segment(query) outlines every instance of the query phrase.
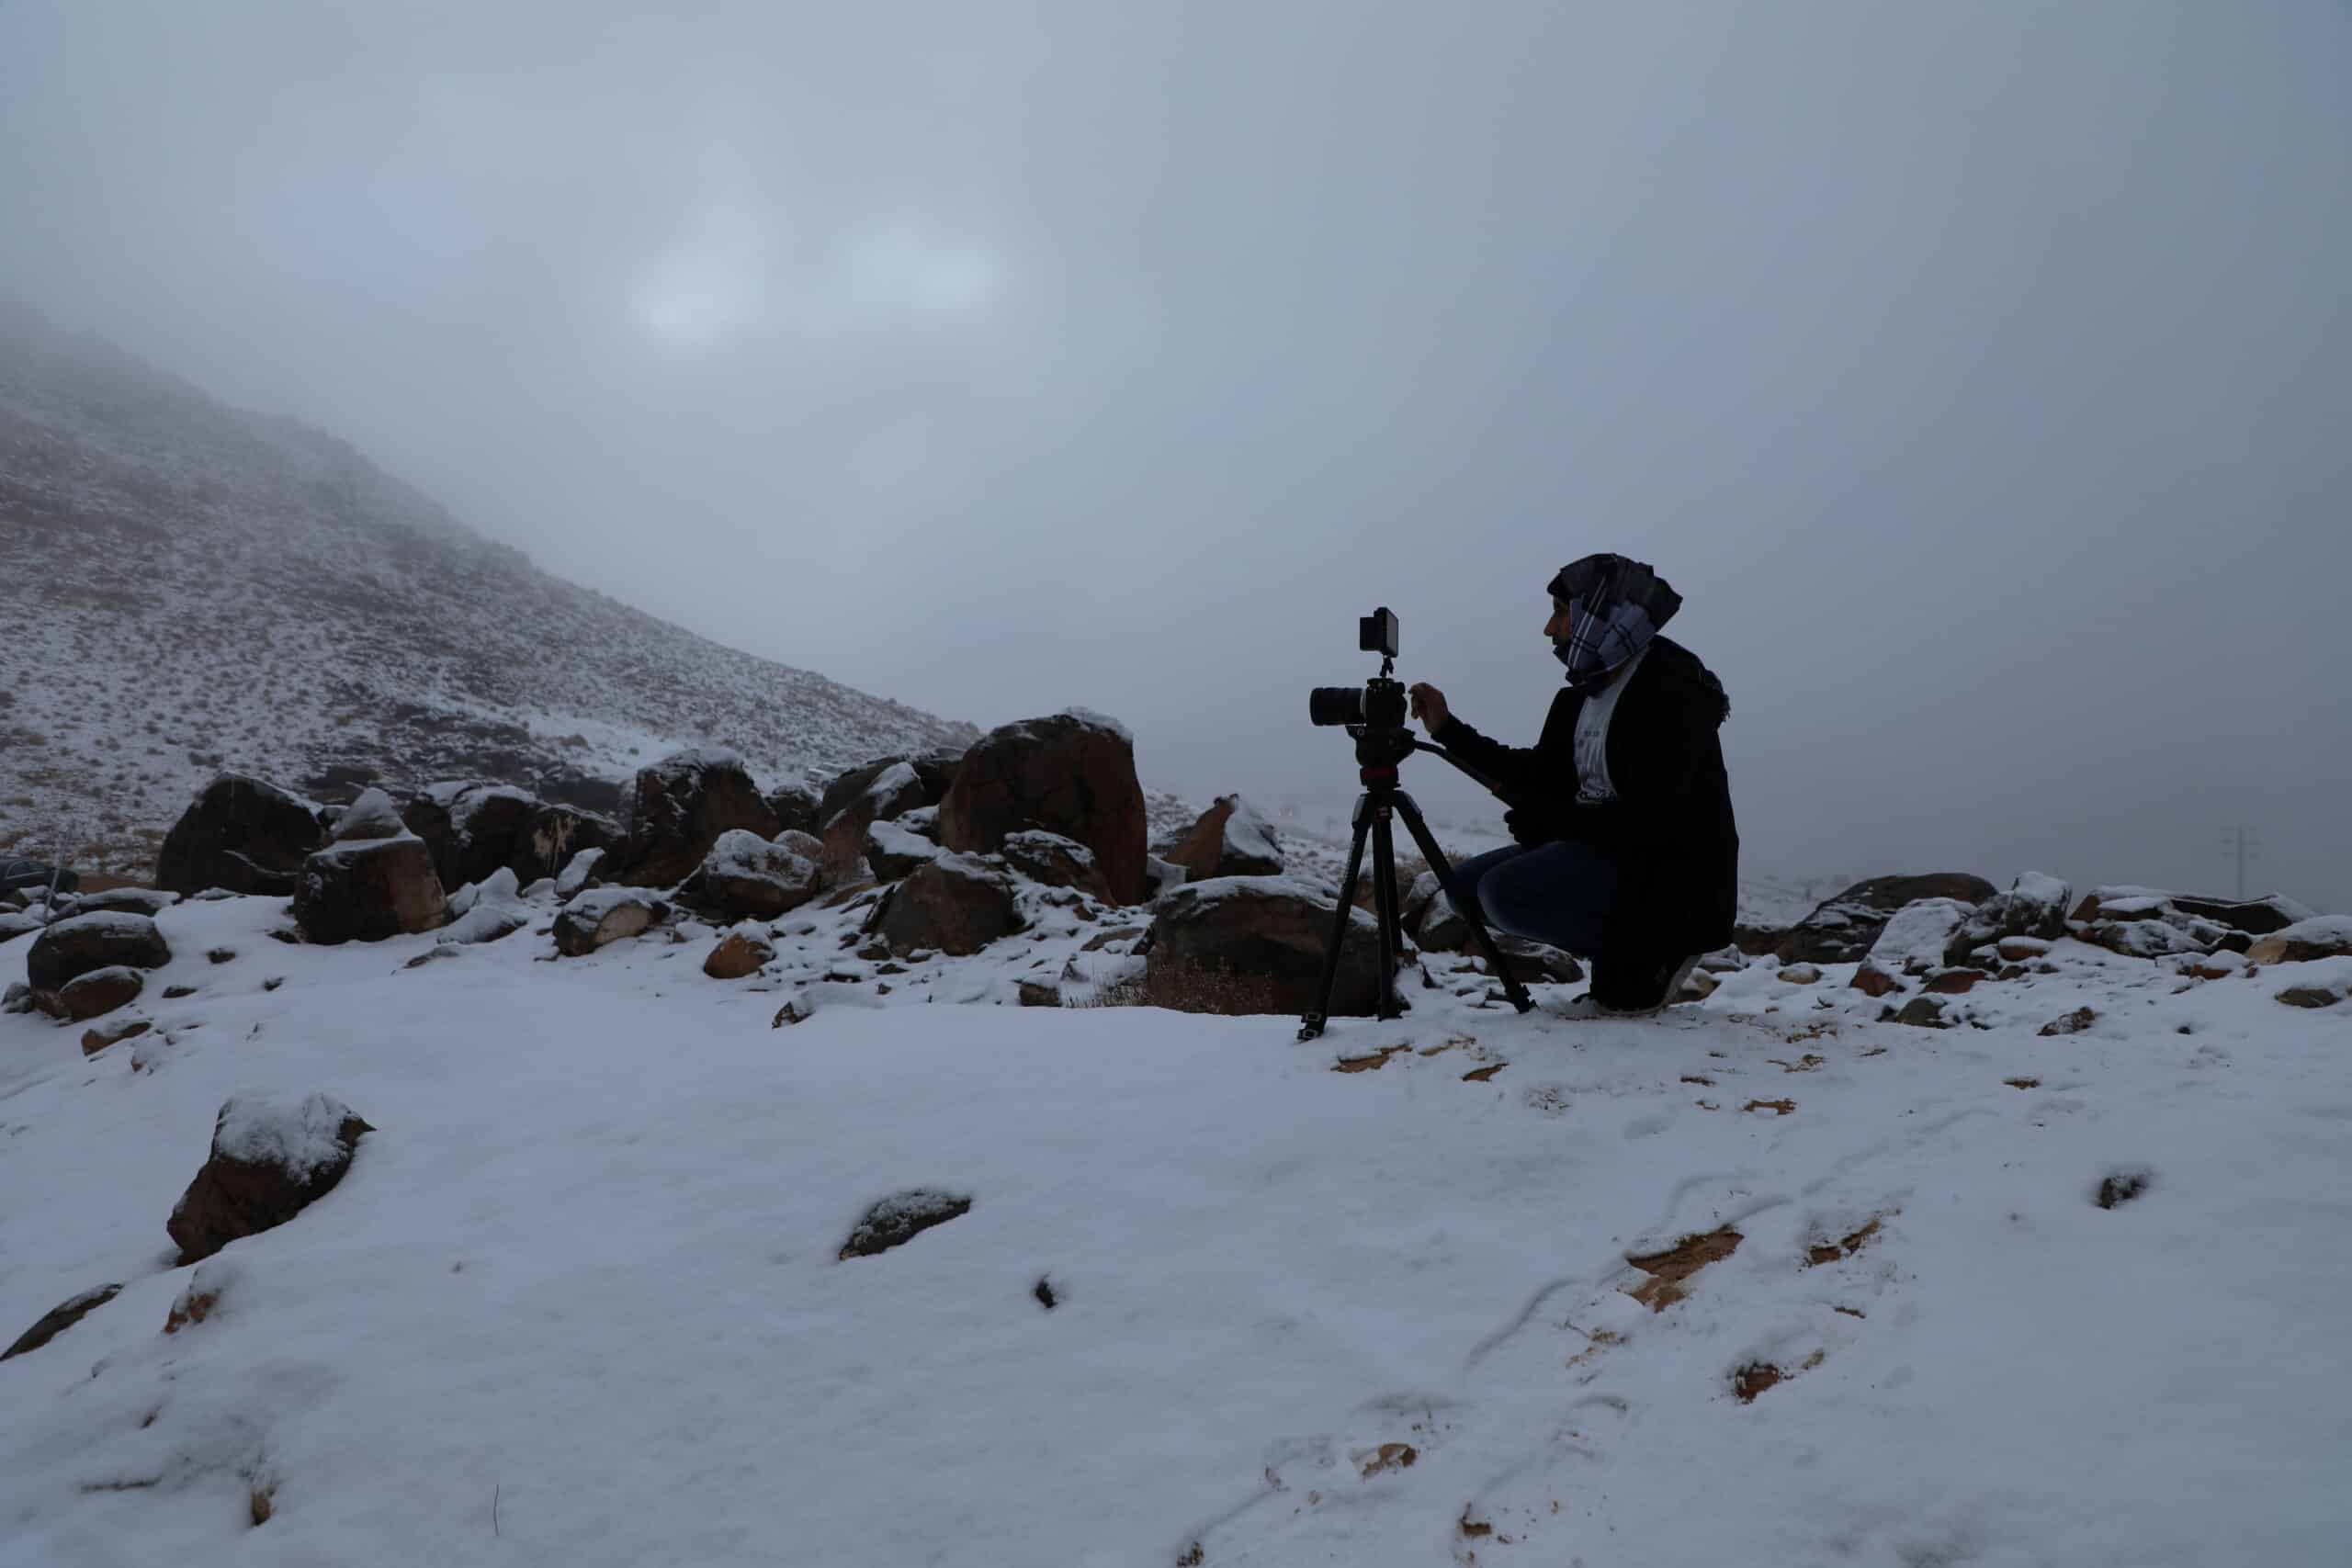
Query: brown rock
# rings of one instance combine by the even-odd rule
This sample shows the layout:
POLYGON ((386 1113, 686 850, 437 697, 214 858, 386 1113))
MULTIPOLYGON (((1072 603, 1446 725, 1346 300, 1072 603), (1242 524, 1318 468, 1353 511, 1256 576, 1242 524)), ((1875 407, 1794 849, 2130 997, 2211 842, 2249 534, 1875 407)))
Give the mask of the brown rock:
POLYGON ((295 892, 292 911, 304 941, 334 945, 350 941, 376 941, 437 929, 450 919, 446 895, 424 840, 401 829, 396 836, 334 843, 309 857, 295 892))
POLYGON ((56 993, 76 977, 102 969, 122 966, 137 969, 160 967, 171 962, 171 950, 152 918, 120 911, 75 916, 44 927, 26 953, 26 978, 36 997, 56 993))
POLYGON ((260 779, 224 772, 213 778, 166 836, 158 855, 156 887, 189 895, 215 886, 240 893, 282 896, 293 893, 306 857, 320 847, 325 837, 314 805, 260 779))
POLYGON ((2047 954, 2051 945, 2049 941, 2035 937, 2012 936, 1999 939, 1996 945, 1997 956, 2007 964, 2020 964, 2047 954))
POLYGON ((559 956, 584 956, 613 942, 637 935, 668 915, 669 904, 639 888, 605 886, 580 893, 558 913, 552 930, 559 956))
POLYGON ((775 814, 754 786, 741 757, 724 750, 691 750, 675 753, 637 773, 628 797, 624 842, 598 871, 606 881, 638 886, 666 887, 681 882, 698 868, 723 833, 739 828, 764 840, 775 838, 780 828, 775 814))
POLYGON ((237 1096, 224 1103, 217 1118, 209 1156, 175 1208, 167 1229, 181 1249, 182 1266, 210 1256, 231 1242, 285 1223, 337 1185, 348 1168, 358 1138, 373 1129, 342 1102, 322 1093, 302 1096, 237 1096))
POLYGON ((939 808, 939 838, 944 847, 959 852, 993 852, 1013 832, 1035 828, 1074 840, 1093 852, 1114 900, 1131 905, 1146 897, 1147 813, 1129 738, 1106 723, 1069 714, 1011 724, 992 731, 968 751, 939 808))
POLYGON ((742 978, 755 972, 775 958, 775 948, 770 944, 745 932, 729 932, 714 945, 704 964, 704 973, 714 979, 729 980, 742 978))
POLYGON ((1873 998, 1883 998, 1905 989, 1902 980, 1872 964, 1866 962, 1859 967, 1850 986, 1873 998))
POLYGON ((2256 940, 2245 953, 2247 961, 2257 965, 2312 961, 2352 953, 2352 918, 2341 917, 2303 921, 2256 940))
POLYGON ((2085 1006, 2045 1024, 2037 1033, 2043 1037, 2062 1036, 2084 1032, 2092 1026, 2099 1016, 2094 1009, 2085 1006))
POLYGON ((1022 929, 1012 883, 1007 874, 974 856, 947 852, 920 867, 892 889, 874 929, 895 954, 905 956, 920 949, 963 956, 978 952, 990 942, 1022 929))
POLYGON ((85 1056, 94 1055, 114 1044, 147 1032, 152 1026, 150 1021, 140 1019, 119 1021, 86 1031, 82 1037, 81 1045, 85 1056))
POLYGON ((1021 1006, 1058 1008, 1061 1004, 1061 995, 1057 987, 1048 983, 1023 979, 1018 982, 1018 998, 1021 1006))
POLYGON ((1277 875, 1284 867, 1270 827, 1235 794, 1218 797, 1182 836, 1161 852, 1163 858, 1186 869, 1189 881, 1198 882, 1228 875, 1277 875))
MULTIPOLYGON (((1147 935, 1149 971, 1172 975, 1186 970, 1223 974, 1262 982, 1271 1009, 1301 1013, 1312 1005, 1338 909, 1333 895, 1317 885, 1294 877, 1234 878, 1179 886, 1162 896, 1147 935)), ((1376 1012, 1380 989, 1379 942, 1376 922, 1368 911, 1351 911, 1330 1010, 1334 1015, 1365 1016, 1376 1012)))
POLYGON ((2285 1005, 2306 1009, 2323 1009, 2331 1007, 2346 999, 2346 993, 2329 987, 2315 984, 2290 987, 2276 993, 2275 999, 2285 1005))
POLYGON ((1940 998, 1924 995, 1914 998, 1895 1013, 1894 1021, 1914 1027, 1942 1029, 1951 1027, 1951 1021, 1945 1017, 1945 1004, 1940 998))
POLYGON ((121 965, 92 971, 74 979, 56 993, 49 1012, 67 1021, 84 1021, 133 1002, 143 991, 143 976, 137 970, 121 965))
POLYGON ((1927 992, 1942 995, 1964 994, 1972 990, 1978 982, 1988 977, 1984 972, 1971 968, 1961 967, 1942 970, 1932 976, 1924 987, 1927 992))
POLYGON ((1822 977, 1822 972, 1818 966, 1809 964, 1798 964, 1779 970, 1778 978, 1785 983, 1804 986, 1815 985, 1822 977))

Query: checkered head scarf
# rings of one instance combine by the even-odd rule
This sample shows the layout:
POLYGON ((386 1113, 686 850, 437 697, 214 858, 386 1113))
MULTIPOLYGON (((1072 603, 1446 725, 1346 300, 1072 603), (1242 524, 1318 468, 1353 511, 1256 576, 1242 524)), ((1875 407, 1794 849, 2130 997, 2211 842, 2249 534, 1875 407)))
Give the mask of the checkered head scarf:
POLYGON ((1611 553, 1590 555, 1562 568, 1548 586, 1553 596, 1572 604, 1569 638, 1555 645, 1555 654, 1567 670, 1567 684, 1583 694, 1599 690, 1645 649, 1682 604, 1679 596, 1646 564, 1611 553))

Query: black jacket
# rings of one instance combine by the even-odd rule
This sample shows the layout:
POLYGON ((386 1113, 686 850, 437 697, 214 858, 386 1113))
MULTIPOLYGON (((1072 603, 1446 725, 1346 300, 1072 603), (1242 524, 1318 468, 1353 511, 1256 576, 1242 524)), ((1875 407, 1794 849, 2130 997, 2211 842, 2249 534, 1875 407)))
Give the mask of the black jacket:
POLYGON ((1730 708, 1721 684, 1694 654, 1661 635, 1656 637, 1620 696, 1611 722, 1605 753, 1615 800, 1579 807, 1573 737, 1585 697, 1566 689, 1556 697, 1533 749, 1503 746, 1454 717, 1431 739, 1501 786, 1515 839, 1531 845, 1571 838, 1611 850, 1620 867, 1620 891, 1609 921, 1610 961, 1660 964, 1722 947, 1731 942, 1736 898, 1737 836, 1718 732, 1730 708))

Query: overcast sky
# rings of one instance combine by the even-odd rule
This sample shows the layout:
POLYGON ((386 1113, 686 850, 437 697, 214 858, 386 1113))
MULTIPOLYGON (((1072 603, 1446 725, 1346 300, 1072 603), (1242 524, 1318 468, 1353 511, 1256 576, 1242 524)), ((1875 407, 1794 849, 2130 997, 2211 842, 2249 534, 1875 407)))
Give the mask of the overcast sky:
MULTIPOLYGON (((2267 849, 2249 880, 2352 908, 2352 14, 2337 4, 1669 5, 997 3, 816 4, 0 2, 0 288, 246 403, 326 426, 548 569, 742 648, 984 726, 1078 702, 1133 724, 1147 783, 1265 797, 1352 795, 1348 742, 1306 725, 1306 688, 1363 680, 1353 620, 1383 602, 1403 617, 1403 668, 1492 735, 1531 742, 1560 677, 1540 634, 1550 572, 1594 548, 1652 559, 1689 601, 1672 631, 1718 671, 1736 704, 1724 735, 1749 866, 1761 871, 2025 870, 2230 889, 2223 826, 2254 824, 2267 849)), ((1475 810, 1476 793, 1424 758, 1408 782, 1441 817, 1475 810)))

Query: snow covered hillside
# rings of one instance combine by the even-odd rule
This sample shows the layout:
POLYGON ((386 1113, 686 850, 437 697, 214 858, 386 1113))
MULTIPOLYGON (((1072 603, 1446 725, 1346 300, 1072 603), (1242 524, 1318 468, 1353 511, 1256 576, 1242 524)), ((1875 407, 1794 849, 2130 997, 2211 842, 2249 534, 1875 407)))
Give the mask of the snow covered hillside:
POLYGON ((538 570, 521 553, 483 539, 337 440, 291 422, 235 411, 98 343, 57 335, 28 313, 0 306, 0 849, 62 807, 86 807, 106 866, 152 872, 154 845, 202 783, 225 764, 338 801, 367 778, 398 788, 453 777, 498 780, 593 809, 615 805, 617 782, 675 744, 726 744, 772 778, 973 740, 977 730, 715 644, 538 570))
MULTIPOLYGON (((95 1286, 123 1289, 45 1345, 0 1363, 0 1563, 56 1568, 119 1563, 1407 1564, 2338 1565, 2352 1537, 2347 1132, 2352 1132, 2352 1004, 2282 1006, 2278 992, 2352 994, 2352 955, 2250 967, 2125 957, 2063 937, 2023 973, 1953 998, 1959 1028, 1901 1026, 1839 966, 1726 972, 1710 998, 1637 1023, 1495 1010, 1458 956, 1432 953, 1406 1021, 1346 1020, 1303 1045, 1290 1019, 1012 1005, 1033 976, 1077 998, 1135 966, 1102 924, 1057 911, 970 959, 858 957, 860 908, 807 907, 773 924, 776 962, 747 981, 704 976, 716 931, 681 919, 582 958, 553 959, 544 893, 516 934, 417 965, 433 935, 331 948, 282 945, 283 899, 185 901, 156 918, 174 954, 139 1010, 153 1027, 85 1059, 77 1026, 0 1017, 0 1337, 95 1286), (180 1269, 164 1229, 232 1094, 333 1095, 369 1125, 341 1183, 286 1224, 180 1269), (878 1256, 841 1256, 869 1206, 917 1188, 970 1207, 878 1256)), ((0 947, 0 982, 24 975, 24 938, 0 947)))

